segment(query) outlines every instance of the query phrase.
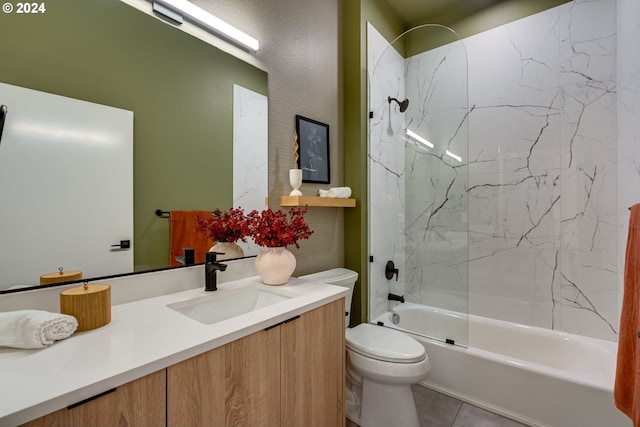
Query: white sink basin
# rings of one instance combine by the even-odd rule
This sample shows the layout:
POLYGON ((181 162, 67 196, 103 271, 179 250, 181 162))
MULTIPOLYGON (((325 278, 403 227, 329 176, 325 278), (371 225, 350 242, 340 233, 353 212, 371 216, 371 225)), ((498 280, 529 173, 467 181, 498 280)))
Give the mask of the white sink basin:
POLYGON ((219 322, 288 300, 296 295, 283 290, 277 289, 270 289, 257 285, 238 289, 231 289, 215 291, 208 295, 167 305, 167 307, 193 319, 207 325, 219 322))

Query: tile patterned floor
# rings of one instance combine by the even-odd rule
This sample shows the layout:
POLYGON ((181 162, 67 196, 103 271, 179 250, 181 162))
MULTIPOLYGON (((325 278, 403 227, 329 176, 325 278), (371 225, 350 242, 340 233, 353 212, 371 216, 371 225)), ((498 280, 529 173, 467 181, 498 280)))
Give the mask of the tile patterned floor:
MULTIPOLYGON (((415 384, 412 388, 421 427, 525 427, 525 425, 496 414, 463 402, 451 397, 415 384)), ((357 425, 347 420, 346 427, 357 427, 357 425)))

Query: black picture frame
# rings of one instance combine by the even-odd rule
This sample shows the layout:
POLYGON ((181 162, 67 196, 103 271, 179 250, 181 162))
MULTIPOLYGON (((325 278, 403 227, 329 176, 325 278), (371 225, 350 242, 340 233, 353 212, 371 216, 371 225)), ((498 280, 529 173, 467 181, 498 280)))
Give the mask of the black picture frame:
POLYGON ((299 156, 297 162, 297 167, 302 170, 302 183, 319 183, 330 184, 330 162, 329 139, 329 125, 296 114, 296 131, 298 136, 299 146, 299 156))

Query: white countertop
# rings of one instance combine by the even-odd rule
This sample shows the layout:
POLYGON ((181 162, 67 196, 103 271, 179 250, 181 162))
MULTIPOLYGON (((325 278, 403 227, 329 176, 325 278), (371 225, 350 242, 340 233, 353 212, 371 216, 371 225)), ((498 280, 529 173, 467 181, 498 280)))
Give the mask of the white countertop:
MULTIPOLYGON (((349 292, 347 288, 291 278, 288 284, 277 287, 300 295, 290 299, 228 320, 209 325, 203 324, 167 307, 167 304, 213 294, 201 288, 188 290, 113 306, 111 323, 101 328, 76 334, 45 349, 35 350, 0 349, 0 426, 14 426, 47 414, 172 365, 343 297, 349 292)), ((251 285, 262 285, 258 276, 219 284, 217 289, 222 290, 251 285)))

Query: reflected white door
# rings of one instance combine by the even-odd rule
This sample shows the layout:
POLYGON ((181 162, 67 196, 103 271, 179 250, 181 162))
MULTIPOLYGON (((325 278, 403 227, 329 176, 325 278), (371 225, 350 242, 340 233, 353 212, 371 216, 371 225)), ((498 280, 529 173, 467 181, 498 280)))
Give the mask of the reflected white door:
POLYGON ((62 266, 66 271, 81 270, 85 278, 133 271, 133 112, 0 83, 0 104, 7 105, 7 114, 0 146, 0 289, 21 285, 38 285, 40 275, 57 271, 62 266), (111 248, 122 240, 130 240, 131 249, 111 248))

